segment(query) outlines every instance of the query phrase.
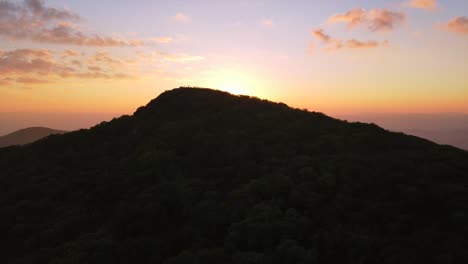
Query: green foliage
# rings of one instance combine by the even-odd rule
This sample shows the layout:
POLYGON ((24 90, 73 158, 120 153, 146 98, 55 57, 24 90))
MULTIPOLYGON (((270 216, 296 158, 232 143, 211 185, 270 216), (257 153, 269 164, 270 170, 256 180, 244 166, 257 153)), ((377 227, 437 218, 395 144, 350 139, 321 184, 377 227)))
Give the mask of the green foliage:
POLYGON ((50 137, 27 146, 0 149, 0 230, 2 263, 159 263, 170 264, 243 263, 247 264, 278 263, 468 263, 468 153, 451 147, 440 146, 418 138, 386 131, 374 125, 338 121, 319 113, 303 111, 263 100, 204 89, 181 88, 164 93, 134 114, 102 123, 93 128, 50 137))

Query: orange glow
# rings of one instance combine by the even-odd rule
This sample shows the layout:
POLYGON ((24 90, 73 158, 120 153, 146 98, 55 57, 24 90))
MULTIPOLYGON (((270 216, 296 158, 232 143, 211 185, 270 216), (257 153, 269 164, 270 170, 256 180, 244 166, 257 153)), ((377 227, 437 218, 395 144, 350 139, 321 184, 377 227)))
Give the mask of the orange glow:
POLYGON ((237 95, 256 95, 258 90, 258 81, 253 77, 241 72, 235 71, 221 71, 214 74, 207 81, 207 86, 215 88, 237 95))
MULTIPOLYGON (((43 6, 61 10, 68 15, 45 21, 27 6, 12 10, 18 21, 4 21, 13 30, 8 34, 0 32, 0 112, 98 112, 131 113, 166 90, 182 86, 205 87, 282 102, 295 107, 330 113, 377 112, 457 112, 468 113, 468 72, 465 17, 459 17, 459 7, 447 3, 444 12, 452 12, 440 18, 440 27, 435 26, 441 14, 435 12, 427 14, 409 11, 409 7, 422 9, 433 8, 435 1, 412 1, 400 8, 385 6, 358 4, 355 9, 331 5, 331 12, 322 12, 323 1, 311 1, 293 6, 302 12, 270 12, 266 6, 252 13, 260 15, 240 21, 231 21, 228 15, 245 11, 245 6, 230 3, 229 14, 212 16, 190 12, 190 8, 165 14, 165 9, 151 8, 142 3, 139 10, 142 15, 127 14, 135 19, 107 23, 108 10, 97 10, 86 14, 75 14, 76 10, 83 10, 78 2, 69 4, 71 9, 62 10, 59 4, 43 1, 43 6), (68 38, 53 37, 43 33, 55 27, 70 33, 68 38), (152 14, 158 10, 162 12, 160 21, 152 14), (17 29, 15 22, 21 22, 23 27, 17 29), (50 36, 38 40, 31 36, 50 36), (73 20, 74 15, 84 18, 77 21, 73 20), (306 14, 301 10, 311 10, 312 14, 306 14), (452 30, 447 30, 450 23, 452 30)), ((123 1, 114 5, 129 5, 123 1)), ((212 6, 196 10, 209 10, 212 6)))

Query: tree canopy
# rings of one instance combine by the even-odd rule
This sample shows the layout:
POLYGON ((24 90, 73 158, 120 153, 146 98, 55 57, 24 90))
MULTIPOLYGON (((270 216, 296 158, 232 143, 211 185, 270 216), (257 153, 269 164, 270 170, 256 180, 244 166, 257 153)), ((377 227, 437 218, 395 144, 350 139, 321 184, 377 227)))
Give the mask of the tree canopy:
POLYGON ((387 131, 373 124, 351 123, 334 119, 323 114, 291 108, 284 104, 207 89, 180 88, 165 92, 133 114, 102 123, 90 129, 50 136, 33 144, 0 149, 0 235, 2 243, 0 254, 3 263, 154 263, 172 264, 219 263, 271 264, 318 263, 468 263, 468 152, 451 147, 438 145, 416 137, 387 131))

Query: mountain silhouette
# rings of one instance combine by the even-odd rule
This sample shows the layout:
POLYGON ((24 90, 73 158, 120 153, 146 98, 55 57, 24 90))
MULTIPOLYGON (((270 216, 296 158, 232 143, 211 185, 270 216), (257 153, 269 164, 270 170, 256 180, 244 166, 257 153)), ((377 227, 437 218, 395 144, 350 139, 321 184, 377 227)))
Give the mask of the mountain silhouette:
POLYGON ((196 88, 180 88, 165 92, 130 116, 123 116, 88 129, 52 136, 25 146, 14 146, 0 149, 0 234, 3 241, 0 254, 6 263, 258 263, 468 263, 468 152, 449 146, 442 146, 417 137, 387 131, 375 125, 340 121, 316 112, 309 112, 248 96, 236 96, 220 91, 196 88))
POLYGON ((30 143, 53 134, 61 134, 67 132, 65 131, 57 130, 49 128, 43 127, 31 127, 29 128, 21 129, 6 135, 0 137, 0 147, 4 147, 14 145, 22 145, 30 143))

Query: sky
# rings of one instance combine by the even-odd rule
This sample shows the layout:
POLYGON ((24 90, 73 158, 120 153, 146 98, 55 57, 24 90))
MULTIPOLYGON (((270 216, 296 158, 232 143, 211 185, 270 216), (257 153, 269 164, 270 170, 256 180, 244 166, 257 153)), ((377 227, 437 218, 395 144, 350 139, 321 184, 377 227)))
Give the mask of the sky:
POLYGON ((417 0, 383 1, 379 0, 235 1, 208 0, 190 1, 174 0, 170 1, 78 0, 63 1, 53 0, 0 0, 0 113, 80 113, 85 112, 130 114, 165 90, 183 86, 207 87, 284 102, 293 107, 304 108, 332 115, 360 113, 468 113, 468 0, 417 0))

